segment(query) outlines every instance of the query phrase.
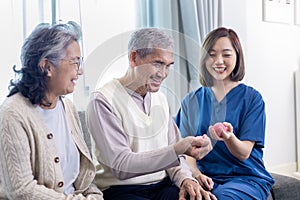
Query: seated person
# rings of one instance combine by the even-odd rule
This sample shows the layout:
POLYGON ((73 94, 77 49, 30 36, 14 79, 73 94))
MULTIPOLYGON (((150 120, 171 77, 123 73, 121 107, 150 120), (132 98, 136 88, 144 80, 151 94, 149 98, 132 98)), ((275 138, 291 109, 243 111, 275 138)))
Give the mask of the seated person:
POLYGON ((87 108, 87 125, 92 135, 96 145, 96 158, 104 169, 104 173, 96 174, 96 184, 103 191, 105 199, 112 200, 140 200, 153 199, 166 200, 183 199, 189 195, 191 199, 204 197, 208 199, 213 196, 208 192, 204 191, 193 177, 183 155, 185 153, 196 158, 200 159, 211 150, 211 143, 207 136, 181 138, 177 127, 169 113, 169 107, 166 98, 159 90, 162 81, 166 78, 173 63, 173 39, 161 30, 154 28, 146 28, 134 32, 129 43, 129 56, 130 66, 125 75, 120 78, 110 81, 97 91, 93 93, 87 108))
POLYGON ((11 90, 0 108, 0 185, 4 189, 0 195, 2 199, 22 200, 33 199, 45 200, 86 199, 103 200, 102 193, 92 182, 95 176, 95 168, 84 140, 78 115, 71 101, 62 96, 73 92, 76 81, 83 72, 80 67, 81 61, 81 54, 79 44, 81 33, 80 27, 73 21, 66 24, 58 24, 54 25, 42 24, 38 25, 25 41, 22 48, 21 56, 22 68, 14 71, 20 75, 19 79, 11 82, 11 90))
POLYGON ((198 174, 195 176, 199 181, 219 199, 224 200, 240 199, 245 200, 266 200, 269 195, 271 187, 275 182, 265 168, 263 160, 263 151, 265 135, 265 105, 261 95, 257 90, 240 82, 243 78, 245 73, 244 57, 242 47, 239 39, 236 33, 231 29, 220 27, 209 33, 203 43, 200 58, 200 82, 202 87, 188 94, 182 102, 181 108, 175 119, 183 137, 188 137, 192 135, 200 136, 208 133, 213 139, 214 146, 212 151, 200 161, 190 158, 190 164, 198 174), (216 124, 220 126, 211 126, 216 124))

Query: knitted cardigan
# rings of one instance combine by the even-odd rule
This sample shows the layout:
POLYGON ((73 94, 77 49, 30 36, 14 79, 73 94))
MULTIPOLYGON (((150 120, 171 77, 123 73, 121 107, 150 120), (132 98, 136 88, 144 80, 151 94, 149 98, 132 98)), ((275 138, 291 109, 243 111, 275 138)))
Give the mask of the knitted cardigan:
POLYGON ((103 199, 102 194, 92 182, 95 175, 95 169, 88 150, 83 138, 80 122, 78 114, 70 100, 62 97, 62 101, 66 112, 66 117, 69 124, 72 136, 77 147, 80 153, 80 172, 74 184, 75 190, 75 194, 66 196, 63 192, 64 186, 62 171, 60 166, 59 159, 52 133, 48 129, 42 118, 34 106, 30 101, 19 93, 17 93, 4 101, 0 108, 0 194, 0 199, 16 199, 20 200, 25 199, 53 200, 64 199, 103 199))

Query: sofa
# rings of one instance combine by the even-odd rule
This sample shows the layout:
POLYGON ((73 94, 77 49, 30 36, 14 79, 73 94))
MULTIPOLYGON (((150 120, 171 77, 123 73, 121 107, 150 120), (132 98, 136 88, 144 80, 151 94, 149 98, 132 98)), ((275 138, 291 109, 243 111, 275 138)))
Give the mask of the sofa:
POLYGON ((271 190, 271 194, 268 199, 269 200, 300 200, 300 180, 292 177, 275 173, 271 173, 271 176, 274 178, 275 182, 271 190))
MULTIPOLYGON (((271 193, 268 199, 269 200, 300 200, 300 180, 292 177, 275 173, 271 173, 271 176, 274 178, 275 182, 271 190, 271 193)), ((91 140, 90 135, 87 128, 85 118, 85 112, 83 111, 78 111, 83 131, 84 137, 85 140, 88 146, 90 151, 91 151, 91 140)))

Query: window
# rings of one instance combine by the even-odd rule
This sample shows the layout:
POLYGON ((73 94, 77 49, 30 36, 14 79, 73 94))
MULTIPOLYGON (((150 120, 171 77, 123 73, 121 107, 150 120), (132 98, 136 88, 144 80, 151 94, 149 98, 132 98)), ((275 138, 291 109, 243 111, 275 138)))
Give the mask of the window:
MULTIPOLYGON (((82 25, 83 33, 82 53, 86 61, 90 55, 109 41, 116 37, 120 38, 127 44, 126 38, 123 38, 124 34, 135 29, 136 25, 135 19, 136 17, 135 0, 96 0, 92 1, 76 0, 78 1, 70 0, 11 0, 9 1, 0 1, 0 6, 2 10, 0 14, 2 26, 6 28, 2 30, 0 51, 3 56, 4 60, 0 69, 1 78, 0 91, 0 103, 2 103, 8 93, 9 81, 14 78, 14 73, 11 66, 16 65, 18 69, 21 68, 20 57, 21 46, 25 37, 29 34, 37 24, 41 22, 52 23, 52 21, 74 21, 82 25)), ((109 78, 117 77, 121 73, 121 68, 126 70, 128 65, 124 56, 127 56, 127 51, 121 54, 114 56, 114 59, 110 61, 109 65, 103 66, 101 54, 98 60, 94 63, 93 68, 102 68, 96 79, 90 81, 94 83, 100 83, 109 78)), ((84 99, 87 98, 87 93, 95 89, 86 84, 86 80, 89 80, 93 69, 87 69, 87 73, 81 78, 77 85, 78 95, 75 96, 71 95, 70 98, 76 98, 75 105, 78 104, 80 108, 84 109, 84 99)), ((121 47, 116 44, 118 48, 124 48, 124 45, 120 43, 121 47)))

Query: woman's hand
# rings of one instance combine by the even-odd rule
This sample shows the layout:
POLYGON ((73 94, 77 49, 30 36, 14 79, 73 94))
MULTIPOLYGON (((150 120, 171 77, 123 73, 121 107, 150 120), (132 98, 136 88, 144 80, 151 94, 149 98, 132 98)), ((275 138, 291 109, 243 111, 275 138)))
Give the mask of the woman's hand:
POLYGON ((196 179, 203 188, 209 191, 212 190, 214 184, 213 180, 209 177, 201 173, 202 174, 200 174, 195 177, 196 179))

